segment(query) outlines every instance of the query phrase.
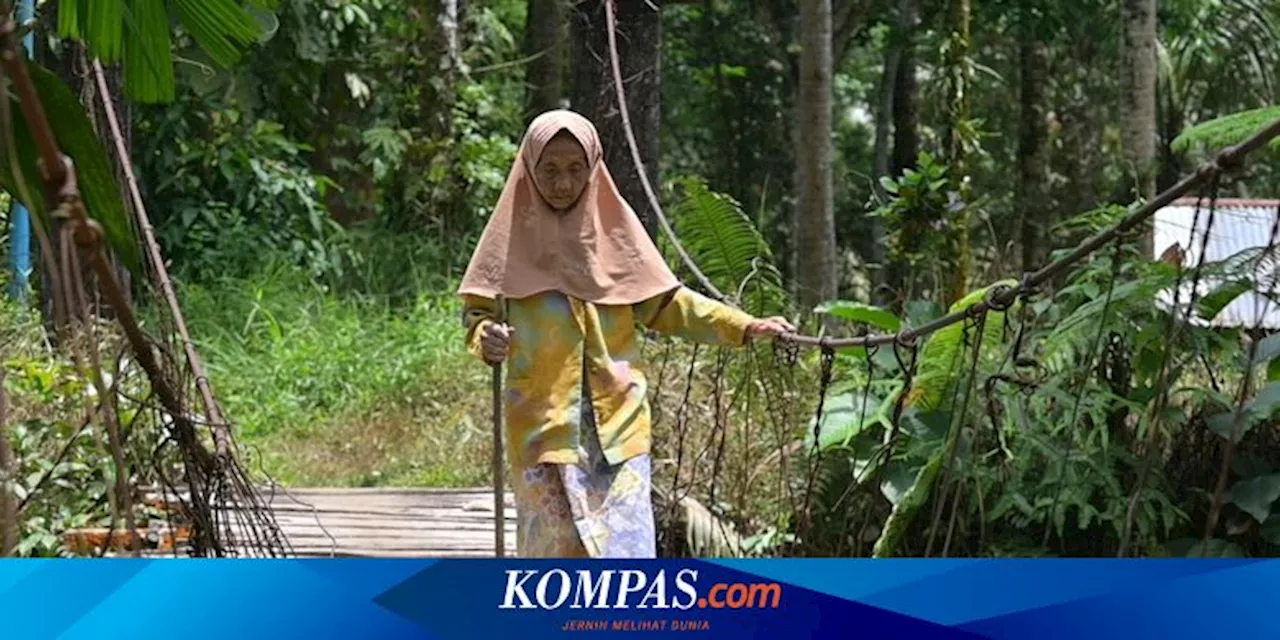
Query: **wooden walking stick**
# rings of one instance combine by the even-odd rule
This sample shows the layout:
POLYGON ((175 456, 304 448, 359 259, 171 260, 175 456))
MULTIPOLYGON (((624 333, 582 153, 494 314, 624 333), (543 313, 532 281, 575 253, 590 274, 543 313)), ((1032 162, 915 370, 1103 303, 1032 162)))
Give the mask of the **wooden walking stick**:
MULTIPOLYGON (((503 466, 503 398, 502 361, 492 364, 492 405, 493 441, 492 466, 495 516, 495 553, 498 558, 504 557, 505 547, 505 520, 503 466)), ((504 297, 500 294, 496 296, 497 316, 496 320, 499 325, 506 324, 506 310, 504 297)))

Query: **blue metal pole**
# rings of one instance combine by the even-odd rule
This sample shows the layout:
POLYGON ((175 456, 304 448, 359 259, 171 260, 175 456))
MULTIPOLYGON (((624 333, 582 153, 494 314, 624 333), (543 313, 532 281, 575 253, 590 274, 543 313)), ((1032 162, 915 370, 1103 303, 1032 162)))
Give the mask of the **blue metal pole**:
MULTIPOLYGON (((11 212, 10 260, 13 279, 10 288, 10 295, 21 302, 25 301, 31 269, 31 215, 25 207, 15 202, 11 212)), ((19 0, 17 15, 19 23, 24 23, 34 17, 34 0, 19 0)), ((34 33, 28 33, 24 38, 24 45, 28 56, 32 55, 34 44, 34 33)))

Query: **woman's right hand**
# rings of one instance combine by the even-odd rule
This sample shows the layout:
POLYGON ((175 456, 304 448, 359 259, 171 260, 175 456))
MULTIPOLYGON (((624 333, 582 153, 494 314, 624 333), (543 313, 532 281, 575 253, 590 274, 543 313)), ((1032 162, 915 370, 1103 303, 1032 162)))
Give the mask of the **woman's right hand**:
POLYGON ((514 333, 514 328, 508 325, 490 322, 483 327, 481 339, 482 353, 486 362, 492 365, 504 362, 507 356, 511 337, 514 333))

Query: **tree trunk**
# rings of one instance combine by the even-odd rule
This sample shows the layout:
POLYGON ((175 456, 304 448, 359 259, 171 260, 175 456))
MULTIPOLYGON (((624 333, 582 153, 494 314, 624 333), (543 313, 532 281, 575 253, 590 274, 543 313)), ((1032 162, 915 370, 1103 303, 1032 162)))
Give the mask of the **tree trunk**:
POLYGON ((461 47, 459 34, 460 0, 429 0, 423 3, 422 13, 428 22, 423 50, 426 63, 416 66, 419 91, 417 109, 423 134, 418 151, 421 164, 447 167, 446 172, 451 178, 421 197, 424 206, 416 207, 410 223, 417 231, 438 224, 436 231, 447 236, 471 224, 461 202, 465 191, 464 182, 457 174, 457 151, 454 132, 453 107, 457 101, 456 86, 461 47))
POLYGON ((969 187, 965 130, 969 116, 969 91, 972 83, 971 64, 969 57, 971 4, 969 0, 950 0, 949 31, 950 42, 944 62, 947 78, 945 131, 943 137, 943 155, 949 166, 949 175, 958 192, 963 205, 959 210, 947 215, 948 250, 943 263, 948 279, 944 302, 948 306, 966 295, 972 262, 969 236, 970 214, 968 204, 971 200, 969 187))
POLYGON ((849 44, 853 41, 854 37, 863 27, 865 16, 873 6, 870 0, 832 0, 832 54, 833 68, 838 68, 843 60, 849 44))
POLYGON ((878 99, 875 115, 875 134, 873 146, 873 176, 875 183, 872 188, 880 199, 886 198, 887 194, 879 183, 882 177, 896 177, 891 172, 891 163, 893 132, 893 121, 895 109, 894 97, 898 71, 902 50, 900 46, 891 44, 886 54, 878 92, 878 99))
POLYGON ((525 121, 526 125, 540 113, 559 108, 563 97, 563 74, 565 27, 561 0, 528 0, 524 48, 529 60, 526 65, 526 83, 527 89, 525 121))
MULTIPOLYGON (((1074 38, 1074 42, 1054 64, 1049 76, 1055 78, 1065 78, 1056 110, 1061 127, 1061 148, 1070 150, 1089 149, 1102 149, 1104 142, 1105 107, 1091 97, 1100 91, 1093 76, 1088 71, 1099 65, 1099 44, 1087 38, 1074 38)), ((1053 201, 1063 203, 1061 208, 1068 216, 1094 208, 1102 198, 1099 177, 1104 171, 1102 153, 1069 153, 1050 159, 1054 171, 1063 175, 1063 187, 1053 189, 1050 195, 1053 201)))
POLYGON ((1172 98, 1169 91, 1162 91, 1157 84, 1158 99, 1161 105, 1157 117, 1160 127, 1159 138, 1159 169, 1156 179, 1155 192, 1161 192, 1172 187, 1189 171, 1185 156, 1174 152, 1171 144, 1183 130, 1185 126, 1183 114, 1172 98))
POLYGON ((801 53, 797 107, 798 129, 796 140, 797 178, 797 202, 795 213, 798 298, 805 310, 838 296, 837 263, 834 223, 832 180, 832 99, 831 0, 801 0, 800 8, 801 53))
POLYGON ((1039 267, 1048 254, 1047 230, 1052 225, 1051 213, 1047 206, 1047 163, 1045 146, 1047 134, 1045 107, 1045 89, 1047 81, 1048 49, 1035 31, 1032 11, 1024 10, 1019 43, 1020 85, 1020 114, 1018 152, 1019 180, 1017 194, 1017 210, 1020 216, 1021 263, 1024 271, 1039 267))
MULTIPOLYGON (((893 121, 895 109, 894 98, 902 52, 901 34, 895 28, 885 55, 885 60, 878 91, 878 102, 875 114, 875 127, 873 173, 873 190, 879 202, 886 202, 889 194, 880 185, 881 178, 892 177, 891 166, 893 121)), ((886 285, 893 286, 887 280, 884 222, 879 216, 872 216, 869 221, 871 228, 871 239, 869 245, 868 259, 874 266, 873 290, 872 299, 874 304, 885 305, 889 298, 886 285)))
MULTIPOLYGON (((611 63, 604 0, 586 0, 575 6, 571 20, 571 107, 592 121, 597 128, 602 142, 605 161, 623 197, 638 215, 652 237, 657 231, 657 217, 650 205, 631 155, 618 106, 611 63)), ((659 148, 661 113, 661 48, 662 38, 660 4, 657 0, 618 0, 616 10, 618 55, 629 115, 639 154, 649 181, 655 190, 660 188, 659 148)))
POLYGON ((437 87, 433 90, 420 93, 420 113, 432 115, 428 129, 433 135, 447 138, 452 136, 452 106, 456 101, 455 81, 460 54, 458 23, 459 17, 459 0, 434 0, 432 4, 435 10, 435 24, 431 34, 432 42, 429 55, 438 61, 436 69, 427 73, 438 78, 438 83, 429 83, 437 87))
POLYGON ((901 47, 893 98, 893 120, 894 146, 891 169, 892 175, 899 176, 904 169, 914 167, 919 151, 919 116, 916 50, 916 30, 918 18, 917 0, 900 0, 895 20, 895 28, 901 35, 901 47))
POLYGON ((949 0, 948 31, 949 46, 943 61, 946 87, 944 131, 942 137, 943 157, 951 166, 951 177, 958 181, 966 176, 963 124, 968 117, 968 94, 970 83, 968 64, 970 32, 970 0, 949 0))
MULTIPOLYGON (((1122 0, 1123 33, 1122 50, 1122 130, 1124 150, 1134 184, 1137 197, 1147 199, 1155 195, 1156 128, 1157 40, 1157 0, 1122 0)), ((1151 258, 1153 242, 1151 226, 1146 224, 1140 245, 1145 257, 1151 258)))
MULTIPOLYGON (((891 177, 900 177, 905 170, 915 166, 919 150, 919 116, 916 50, 915 42, 918 17, 917 0, 898 0, 894 18, 894 39, 899 49, 891 94, 893 139, 889 170, 891 177)), ((899 311, 912 289, 911 275, 900 253, 888 256, 885 280, 880 301, 899 311)), ((899 238, 899 249, 913 242, 913 238, 899 238)))

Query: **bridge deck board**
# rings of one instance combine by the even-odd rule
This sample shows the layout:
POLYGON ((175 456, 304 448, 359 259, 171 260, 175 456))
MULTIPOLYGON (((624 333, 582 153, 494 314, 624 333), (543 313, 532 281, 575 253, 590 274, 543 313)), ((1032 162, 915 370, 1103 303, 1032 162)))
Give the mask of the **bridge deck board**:
MULTIPOLYGON (((494 521, 492 492, 488 489, 351 489, 317 488, 263 493, 295 555, 302 557, 330 556, 401 557, 492 557, 494 553, 494 521)), ((514 504, 508 491, 504 512, 506 555, 514 555, 516 535, 514 504)))
MULTIPOLYGON (((485 488, 295 488, 263 487, 260 492, 295 557, 415 557, 429 558, 494 556, 494 526, 492 490, 485 488)), ((515 512, 512 493, 506 493, 504 515, 506 556, 514 556, 516 537, 515 512)), ((175 503, 175 498, 154 493, 151 500, 175 503)))

